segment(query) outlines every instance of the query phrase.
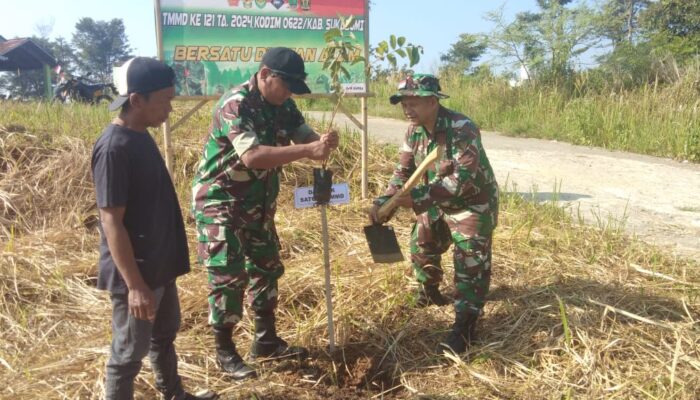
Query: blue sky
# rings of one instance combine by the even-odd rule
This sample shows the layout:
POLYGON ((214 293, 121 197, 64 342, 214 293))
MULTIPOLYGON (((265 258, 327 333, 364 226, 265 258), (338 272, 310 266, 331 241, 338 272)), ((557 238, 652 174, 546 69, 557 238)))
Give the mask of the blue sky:
MULTIPOLYGON (((374 44, 388 38, 390 34, 405 36, 410 42, 424 46, 424 54, 420 64, 414 69, 426 72, 434 71, 439 62, 440 54, 447 52, 461 33, 486 33, 492 30, 492 26, 484 18, 485 13, 496 9, 505 2, 482 0, 374 0, 371 7, 370 20, 370 42, 374 44)), ((70 40, 76 23, 82 17, 90 17, 96 20, 108 20, 119 17, 124 21, 128 38, 136 56, 152 56, 156 55, 156 47, 153 0, 122 0, 116 1, 94 0, 29 0, 25 1, 9 0, 0 0, 0 34, 6 38, 31 36, 37 34, 36 25, 54 24, 50 37, 55 38, 60 36, 70 40)), ((510 0, 505 3, 505 14, 508 21, 518 12, 537 9, 535 0, 510 0)))

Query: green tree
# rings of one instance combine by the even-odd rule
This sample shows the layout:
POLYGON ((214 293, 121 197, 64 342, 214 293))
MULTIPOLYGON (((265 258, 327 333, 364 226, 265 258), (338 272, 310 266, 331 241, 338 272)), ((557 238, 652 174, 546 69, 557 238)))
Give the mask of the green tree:
POLYGON ((76 59, 77 61, 75 50, 70 43, 65 39, 60 37, 55 40, 50 42, 49 47, 56 60, 58 65, 60 65, 62 70, 65 70, 70 72, 76 70, 77 66, 76 59))
POLYGON ((648 42, 631 43, 624 41, 617 44, 612 51, 598 58, 599 66, 597 70, 602 73, 604 78, 608 85, 617 90, 624 88, 629 89, 640 86, 653 81, 655 73, 654 68, 654 62, 655 60, 651 46, 648 42))
POLYGON ((487 14, 487 19, 495 23, 496 27, 490 38, 489 45, 502 56, 516 65, 525 65, 532 71, 536 71, 540 80, 547 80, 560 84, 571 76, 573 60, 591 48, 596 42, 593 11, 583 2, 571 7, 566 7, 572 0, 537 0, 539 12, 526 12, 517 14, 514 22, 506 23, 503 17, 503 8, 487 14))
POLYGON ((518 68, 522 65, 531 67, 540 63, 540 59, 534 50, 536 46, 536 38, 533 31, 530 26, 530 22, 525 19, 529 16, 533 18, 532 14, 526 13, 520 14, 513 22, 507 22, 504 17, 504 6, 486 14, 486 19, 494 23, 495 27, 489 36, 488 41, 488 46, 498 54, 500 54, 501 66, 508 66, 518 68))
POLYGON ((696 57, 700 54, 700 1, 692 0, 660 0, 651 4, 642 14, 642 23, 647 37, 651 42, 653 47, 660 50, 669 52, 680 61, 684 62, 696 57))
POLYGON ((602 4, 597 16, 597 25, 601 36, 610 40, 614 48, 623 43, 633 44, 639 36, 640 14, 651 4, 651 0, 606 0, 602 4))
POLYGON ((458 41, 452 44, 448 52, 441 55, 440 60, 444 62, 446 67, 464 72, 470 69, 475 62, 484 54, 487 48, 487 43, 486 38, 482 35, 464 33, 459 35, 458 41))
POLYGON ((101 81, 111 81, 112 68, 117 62, 125 60, 131 56, 131 51, 122 19, 113 19, 109 21, 97 21, 86 17, 80 19, 75 27, 76 31, 73 35, 72 41, 77 53, 77 63, 83 75, 90 74, 101 81))

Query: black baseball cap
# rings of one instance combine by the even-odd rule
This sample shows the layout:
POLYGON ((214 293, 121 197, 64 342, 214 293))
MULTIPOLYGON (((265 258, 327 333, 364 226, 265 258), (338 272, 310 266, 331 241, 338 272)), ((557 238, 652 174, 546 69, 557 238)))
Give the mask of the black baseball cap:
POLYGON ((263 56, 261 64, 269 68, 286 82, 290 91, 295 94, 306 94, 311 92, 305 81, 307 75, 305 71, 303 59, 299 54, 290 48, 282 47, 274 47, 268 49, 263 56))
POLYGON ((109 105, 109 110, 114 111, 120 108, 128 99, 130 94, 135 93, 145 94, 173 86, 175 83, 175 74, 172 68, 162 62, 152 58, 144 57, 136 57, 127 61, 120 67, 114 69, 113 80, 119 96, 109 105))

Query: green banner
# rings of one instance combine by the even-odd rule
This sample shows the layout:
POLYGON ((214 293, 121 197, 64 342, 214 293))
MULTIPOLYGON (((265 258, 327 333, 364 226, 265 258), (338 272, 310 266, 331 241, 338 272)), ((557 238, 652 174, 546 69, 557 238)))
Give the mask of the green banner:
MULTIPOLYGON (((364 55, 367 26, 367 0, 156 0, 160 10, 159 21, 163 61, 172 66, 177 75, 177 96, 205 96, 218 95, 231 88, 244 82, 258 70, 262 56, 269 47, 283 46, 295 49, 305 59, 305 69, 308 74, 307 82, 313 93, 330 93, 330 78, 322 68, 325 44, 323 35, 327 30, 339 27, 340 23, 338 16, 355 16, 354 23, 349 29, 356 37, 364 55)), ((348 67, 351 77, 340 80, 346 93, 366 93, 365 62, 360 62, 348 67)))

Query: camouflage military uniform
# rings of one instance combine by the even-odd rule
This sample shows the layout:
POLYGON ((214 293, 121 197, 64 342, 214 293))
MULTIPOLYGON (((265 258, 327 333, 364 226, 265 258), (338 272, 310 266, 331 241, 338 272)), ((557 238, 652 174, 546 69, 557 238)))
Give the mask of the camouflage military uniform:
MULTIPOLYGON (((492 232, 497 225, 498 205, 498 185, 483 147, 479 130, 468 117, 439 105, 435 128, 432 136, 424 127, 413 125, 409 127, 400 151, 400 160, 384 196, 377 198, 375 204, 381 205, 400 189, 423 159, 439 144, 445 146, 442 159, 424 175, 424 181, 410 191, 417 220, 412 230, 411 245, 411 259, 416 278, 422 285, 437 285, 442 281, 441 255, 454 243, 453 253, 455 270, 454 281, 456 288, 455 308, 457 312, 478 313, 483 308, 490 281, 492 232)), ((392 98, 392 103, 398 102, 396 98, 392 98)))
POLYGON ((277 299, 277 279, 285 272, 279 256, 279 243, 274 222, 279 184, 279 169, 250 169, 239 158, 247 150, 259 144, 269 146, 287 146, 293 141, 301 144, 313 132, 291 99, 276 107, 265 102, 256 86, 254 75, 247 83, 235 88, 221 97, 214 109, 212 122, 203 155, 193 182, 193 208, 198 234, 198 259, 209 271, 209 323, 214 326, 232 327, 241 319, 244 290, 248 289, 248 299, 252 309, 258 312, 274 311, 277 299))

